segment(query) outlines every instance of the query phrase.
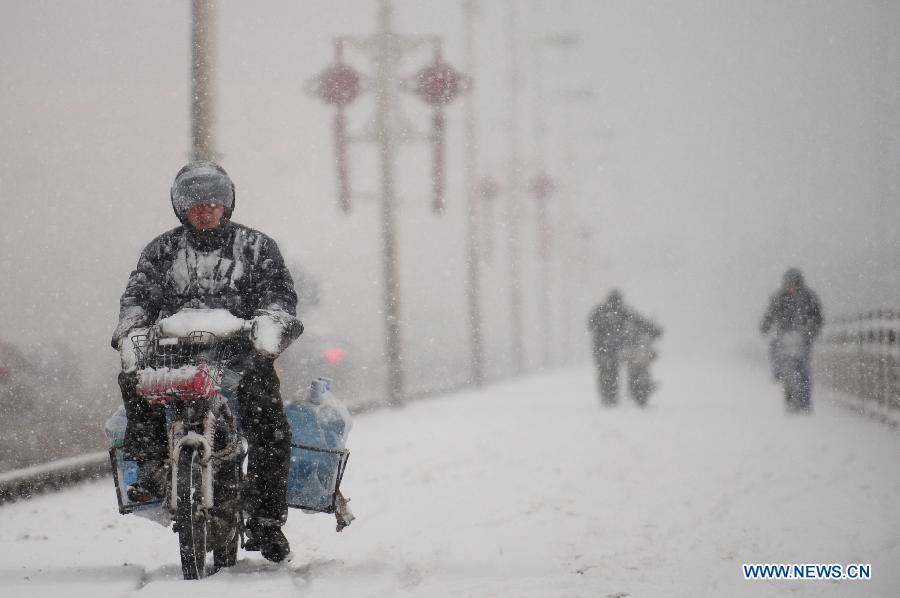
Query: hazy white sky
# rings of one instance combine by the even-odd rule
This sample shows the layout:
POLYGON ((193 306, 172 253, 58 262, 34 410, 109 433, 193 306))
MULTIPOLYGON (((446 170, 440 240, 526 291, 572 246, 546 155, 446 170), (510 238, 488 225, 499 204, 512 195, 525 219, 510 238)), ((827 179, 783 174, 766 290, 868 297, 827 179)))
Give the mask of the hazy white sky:
MULTIPOLYGON (((570 24, 562 2, 518 1, 525 93, 538 75, 530 38, 575 27, 583 42, 568 58, 552 51, 541 54, 546 95, 572 87, 593 89, 594 99, 581 105, 547 100, 550 129, 547 170, 561 182, 556 204, 568 200, 569 219, 554 211, 556 230, 577 253, 562 260, 574 277, 571 351, 587 350, 582 328, 588 304, 613 285, 670 331, 667 345, 680 351, 710 337, 726 348, 752 342, 764 303, 788 265, 801 265, 824 300, 827 315, 891 305, 900 288, 894 254, 900 128, 896 32, 900 10, 887 2, 830 1, 680 2, 572 1, 570 24), (570 222, 593 228, 593 247, 575 237, 570 222), (565 144, 574 149, 574 166, 564 171, 565 144)), ((118 296, 143 244, 177 223, 167 200, 171 179, 188 156, 189 13, 187 2, 5 2, 0 5, 0 207, 0 305, 0 335, 29 343, 63 335, 78 336, 101 356, 117 315, 118 296)), ((375 2, 318 0, 309 2, 223 3, 219 12, 219 148, 237 186, 236 220, 274 235, 290 262, 303 264, 321 278, 324 304, 316 318, 378 352, 382 332, 377 202, 361 197, 349 218, 336 211, 330 110, 304 92, 305 82, 331 60, 334 35, 371 33, 375 26, 375 2)), ((449 112, 448 214, 438 219, 429 212, 428 153, 425 145, 404 146, 400 158, 402 304, 409 358, 420 363, 465 362, 461 104, 449 112)), ((478 29, 476 88, 482 169, 501 178, 505 175, 507 106, 506 3, 484 2, 478 29)), ((461 68, 461 20, 458 2, 397 0, 397 30, 443 35, 447 59, 461 68)), ((508 343, 508 281, 502 228, 496 226, 494 259, 484 267, 485 335, 499 372, 508 343)), ((541 353, 532 199, 523 198, 526 332, 531 362, 541 353)), ((521 101, 522 171, 527 178, 536 171, 532 98, 521 101)), ((374 148, 360 145, 351 151, 355 187, 372 195, 378 186, 371 173, 374 148)), ((371 97, 351 109, 352 127, 361 131, 372 113, 371 97)), ((404 102, 410 119, 424 129, 428 115, 409 98, 404 102)), ((404 63, 410 74, 430 56, 425 51, 404 63)), ((364 56, 350 52, 350 61, 372 71, 364 56)))

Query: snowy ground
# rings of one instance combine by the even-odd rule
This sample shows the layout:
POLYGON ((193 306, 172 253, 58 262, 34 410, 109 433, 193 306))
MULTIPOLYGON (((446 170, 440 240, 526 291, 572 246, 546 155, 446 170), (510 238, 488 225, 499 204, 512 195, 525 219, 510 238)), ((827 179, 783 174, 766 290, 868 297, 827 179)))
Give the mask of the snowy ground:
POLYGON ((351 457, 344 486, 359 519, 338 535, 331 517, 293 512, 287 526, 294 560, 281 566, 268 563, 254 553, 241 553, 237 567, 201 582, 181 581, 175 534, 148 521, 117 515, 111 481, 96 482, 70 491, 0 508, 0 589, 3 596, 141 597, 356 596, 900 596, 900 434, 869 419, 851 414, 817 395, 814 417, 785 417, 779 404, 778 389, 753 367, 736 363, 680 362, 664 358, 657 369, 663 385, 645 412, 627 403, 613 410, 598 408, 590 370, 573 369, 360 416, 350 437, 351 457), (872 563, 871 581, 744 581, 741 563, 872 563))

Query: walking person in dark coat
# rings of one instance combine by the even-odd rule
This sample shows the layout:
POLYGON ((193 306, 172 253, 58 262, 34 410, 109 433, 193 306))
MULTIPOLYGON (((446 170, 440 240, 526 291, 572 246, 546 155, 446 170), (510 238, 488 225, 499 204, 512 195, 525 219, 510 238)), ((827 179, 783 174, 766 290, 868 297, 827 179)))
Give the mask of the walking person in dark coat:
POLYGON ((822 326, 823 318, 820 302, 815 292, 806 286, 802 272, 797 268, 789 268, 783 276, 781 288, 771 297, 760 327, 761 333, 766 334, 774 330, 775 335, 770 346, 770 355, 775 376, 778 380, 790 382, 786 386, 786 405, 789 410, 809 411, 811 407, 810 398, 810 366, 812 345, 822 326), (790 390, 792 386, 797 388, 797 396, 790 390))
MULTIPOLYGON (((230 220, 235 204, 234 185, 225 170, 211 162, 199 161, 187 165, 177 174, 171 192, 172 206, 182 225, 160 235, 145 247, 121 297, 119 322, 112 338, 112 347, 123 351, 123 371, 118 378, 127 414, 124 450, 139 464, 140 482, 131 489, 136 496, 157 497, 163 493, 167 452, 164 412, 157 406, 151 406, 136 394, 137 377, 124 353, 123 342, 136 329, 148 327, 184 308, 205 309, 224 309, 240 319, 268 318, 282 329, 282 349, 302 332, 302 326, 295 316, 297 295, 276 243, 266 235, 230 220)), ((284 411, 274 364, 275 355, 258 353, 248 339, 232 339, 236 355, 242 356, 232 367, 241 377, 237 392, 242 429, 249 442, 248 483, 244 491, 244 509, 249 513, 248 526, 249 540, 245 548, 260 550, 268 560, 281 561, 289 551, 289 544, 280 529, 287 517, 286 496, 291 434, 284 411)))
POLYGON ((618 385, 620 364, 624 361, 628 367, 629 393, 642 406, 655 387, 649 373, 649 365, 655 355, 649 343, 662 334, 662 329, 627 306, 618 290, 612 290, 606 299, 592 310, 587 323, 592 336, 593 355, 597 371, 598 386, 602 403, 613 406, 618 400, 618 385))

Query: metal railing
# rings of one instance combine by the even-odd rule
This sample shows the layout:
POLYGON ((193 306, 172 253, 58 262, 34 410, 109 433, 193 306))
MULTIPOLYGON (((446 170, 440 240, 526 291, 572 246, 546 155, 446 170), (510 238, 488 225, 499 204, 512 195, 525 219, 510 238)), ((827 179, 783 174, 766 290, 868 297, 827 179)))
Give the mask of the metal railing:
POLYGON ((848 317, 841 317, 827 323, 816 346, 815 371, 820 382, 833 389, 856 398, 865 406, 895 417, 900 415, 900 310, 876 310, 848 317))
POLYGON ((107 451, 100 451, 94 453, 63 459, 2 473, 0 473, 0 504, 29 498, 49 490, 54 490, 84 481, 110 475, 110 465, 107 451))
MULTIPOLYGON (((31 466, 0 473, 0 504, 22 500, 26 500, 43 493, 57 490, 83 482, 110 475, 111 471, 108 452, 105 450, 31 466)), ((460 382, 410 388, 406 400, 418 400, 458 391, 471 386, 469 380, 460 382)), ((386 407, 385 401, 374 395, 347 404, 351 413, 358 414, 386 407)))

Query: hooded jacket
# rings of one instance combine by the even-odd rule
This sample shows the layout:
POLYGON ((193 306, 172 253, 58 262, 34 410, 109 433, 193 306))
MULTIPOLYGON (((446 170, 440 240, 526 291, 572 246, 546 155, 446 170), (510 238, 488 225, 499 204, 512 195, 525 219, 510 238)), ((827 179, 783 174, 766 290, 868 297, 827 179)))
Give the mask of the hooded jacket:
POLYGON ((588 328, 593 334, 594 353, 611 353, 636 342, 641 335, 648 335, 652 338, 659 337, 662 333, 662 329, 652 322, 629 308, 619 298, 612 298, 597 305, 592 311, 588 320, 588 328))
POLYGON ((766 334, 773 326, 778 334, 787 331, 803 331, 811 342, 818 334, 823 322, 823 318, 819 299, 813 291, 805 286, 799 286, 793 294, 783 287, 771 297, 769 304, 761 325, 761 331, 766 334))
POLYGON ((134 328, 148 326, 185 308, 205 309, 224 308, 239 318, 250 319, 260 310, 286 313, 295 317, 297 299, 292 279, 275 242, 263 233, 227 220, 222 226, 208 231, 197 231, 187 226, 180 226, 159 236, 147 245, 142 252, 135 270, 131 273, 120 301, 119 321, 112 337, 112 346, 118 349, 123 338, 134 328))

